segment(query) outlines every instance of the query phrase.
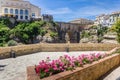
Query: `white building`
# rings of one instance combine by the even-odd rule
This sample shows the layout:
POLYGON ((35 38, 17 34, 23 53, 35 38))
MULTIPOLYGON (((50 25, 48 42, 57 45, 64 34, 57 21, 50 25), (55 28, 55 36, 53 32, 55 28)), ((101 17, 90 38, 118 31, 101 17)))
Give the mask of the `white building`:
POLYGON ((112 12, 114 13, 110 14, 109 22, 109 26, 112 26, 120 17, 120 12, 112 12))
POLYGON ((107 15, 104 14, 97 16, 95 21, 94 24, 97 25, 102 25, 104 27, 108 27, 109 25, 109 21, 110 15, 107 15))
POLYGON ((118 19, 119 17, 120 19, 120 12, 114 12, 108 15, 103 14, 96 17, 96 19, 94 23, 96 25, 102 25, 104 27, 111 27, 118 19))
POLYGON ((41 18, 41 14, 39 13, 41 13, 41 9, 38 7, 32 4, 28 1, 20 0, 0 0, 0 16, 3 16, 16 17, 16 19, 21 21, 30 20, 32 18, 36 18, 34 19, 38 18, 41 18))

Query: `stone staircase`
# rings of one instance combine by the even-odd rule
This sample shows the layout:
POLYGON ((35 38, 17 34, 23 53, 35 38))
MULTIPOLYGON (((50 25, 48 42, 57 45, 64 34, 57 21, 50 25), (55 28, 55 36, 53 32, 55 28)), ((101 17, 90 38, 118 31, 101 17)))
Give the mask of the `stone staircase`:
POLYGON ((116 37, 117 37, 116 33, 110 33, 110 32, 106 34, 102 37, 104 38, 102 42, 103 43, 113 43, 117 44, 119 42, 116 41, 116 37))

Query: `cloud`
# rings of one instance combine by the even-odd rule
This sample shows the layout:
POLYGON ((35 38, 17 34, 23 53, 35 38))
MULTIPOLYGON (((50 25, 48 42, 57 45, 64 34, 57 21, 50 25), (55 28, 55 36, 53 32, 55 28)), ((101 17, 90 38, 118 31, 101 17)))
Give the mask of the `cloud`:
POLYGON ((120 1, 118 0, 50 0, 52 1, 48 0, 29 0, 33 3, 38 5, 42 10, 42 14, 52 14, 54 16, 55 20, 60 21, 68 21, 72 20, 76 18, 91 18, 91 16, 93 17, 94 15, 94 17, 101 14, 108 14, 115 11, 119 11, 120 9, 120 1))
MULTIPOLYGON (((92 17, 96 18, 94 17, 101 14, 108 14, 116 10, 113 8, 111 9, 107 8, 103 8, 95 6, 85 6, 87 7, 82 7, 76 10, 73 10, 69 8, 66 9, 69 10, 65 12, 67 13, 59 14, 59 13, 55 15, 54 16, 56 20, 68 21, 78 18, 92 18, 90 17, 94 18, 92 17), (61 20, 61 18, 62 18, 62 19, 61 20)), ((117 8, 116 9, 117 11, 117 8)))
MULTIPOLYGON (((74 0, 75 3, 76 2, 84 2, 89 0, 74 0)), ((69 0, 72 1, 73 1, 73 0, 69 0)))
POLYGON ((78 13, 73 13, 78 16, 79 15, 84 16, 82 17, 90 16, 99 15, 100 14, 107 13, 111 12, 109 10, 98 7, 94 6, 86 6, 88 7, 83 7, 81 8, 76 11, 78 13))
POLYGON ((65 7, 66 8, 58 8, 53 10, 49 9, 44 9, 44 12, 47 14, 57 15, 62 14, 60 15, 64 14, 71 13, 71 10, 69 8, 65 7))

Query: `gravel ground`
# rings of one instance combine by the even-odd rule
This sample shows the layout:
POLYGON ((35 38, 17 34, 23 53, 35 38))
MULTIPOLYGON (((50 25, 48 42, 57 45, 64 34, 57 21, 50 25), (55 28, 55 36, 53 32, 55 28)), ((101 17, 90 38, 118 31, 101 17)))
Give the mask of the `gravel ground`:
MULTIPOLYGON (((89 51, 84 51, 86 52, 68 52, 70 53, 64 52, 44 52, 36 53, 28 55, 22 56, 16 58, 12 58, 1 60, 0 61, 0 66, 4 66, 5 67, 0 67, 0 80, 26 80, 26 67, 28 66, 32 66, 36 64, 39 64, 39 61, 46 59, 46 57, 50 56, 49 57, 53 60, 54 59, 58 59, 59 57, 64 55, 67 54, 71 56, 77 56, 81 54, 95 53, 99 53, 99 52, 100 51, 91 51, 93 52, 89 51)), ((114 74, 119 73, 118 76, 119 74, 120 75, 120 68, 118 68, 116 72, 116 70, 103 80, 115 80, 120 77, 120 76, 119 77, 114 74), (110 79, 107 78, 112 78, 110 79)), ((101 52, 101 50, 100 53, 103 53, 105 52, 101 52)), ((120 80, 119 78, 118 80, 120 80)))

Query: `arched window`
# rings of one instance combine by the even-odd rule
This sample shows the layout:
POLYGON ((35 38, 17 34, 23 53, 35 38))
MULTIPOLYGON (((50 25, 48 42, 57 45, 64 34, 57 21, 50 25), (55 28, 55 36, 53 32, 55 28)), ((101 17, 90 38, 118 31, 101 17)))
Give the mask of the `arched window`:
POLYGON ((35 18, 35 13, 32 13, 32 18, 35 18))
POLYGON ((20 14, 23 15, 23 10, 20 10, 20 14))
POLYGON ((25 15, 28 15, 29 14, 27 9, 26 11, 25 9, 25 15))
POLYGON ((28 20, 28 16, 25 16, 25 19, 28 20))
POLYGON ((18 14, 18 9, 15 9, 15 14, 18 14))
POLYGON ((14 16, 17 18, 15 19, 18 19, 18 15, 14 16))
POLYGON ((4 10, 4 13, 8 13, 8 9, 6 7, 4 10))
POLYGON ((10 9, 10 13, 13 14, 13 9, 10 9))
POLYGON ((23 16, 20 16, 21 21, 23 18, 23 16))

